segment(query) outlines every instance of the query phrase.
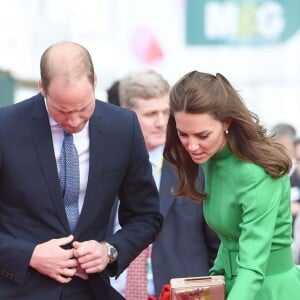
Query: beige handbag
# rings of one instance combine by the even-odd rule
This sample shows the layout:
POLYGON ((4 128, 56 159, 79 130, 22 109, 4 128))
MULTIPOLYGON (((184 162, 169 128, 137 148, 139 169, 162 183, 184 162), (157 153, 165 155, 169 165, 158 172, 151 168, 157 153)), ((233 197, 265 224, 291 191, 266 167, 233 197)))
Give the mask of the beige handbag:
POLYGON ((171 300, 225 300, 225 285, 224 276, 220 275, 215 276, 199 277, 176 278, 172 278, 170 281, 171 291, 171 300))

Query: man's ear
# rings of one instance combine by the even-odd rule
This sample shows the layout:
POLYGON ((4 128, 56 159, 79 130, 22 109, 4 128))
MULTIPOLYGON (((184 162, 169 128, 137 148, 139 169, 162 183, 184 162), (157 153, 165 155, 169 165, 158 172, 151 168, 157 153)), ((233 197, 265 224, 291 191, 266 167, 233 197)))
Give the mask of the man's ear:
POLYGON ((38 84, 39 88, 40 91, 43 96, 45 97, 45 93, 46 94, 44 89, 42 80, 39 80, 38 84))
POLYGON ((97 77, 95 73, 94 78, 94 88, 96 88, 97 84, 97 77))

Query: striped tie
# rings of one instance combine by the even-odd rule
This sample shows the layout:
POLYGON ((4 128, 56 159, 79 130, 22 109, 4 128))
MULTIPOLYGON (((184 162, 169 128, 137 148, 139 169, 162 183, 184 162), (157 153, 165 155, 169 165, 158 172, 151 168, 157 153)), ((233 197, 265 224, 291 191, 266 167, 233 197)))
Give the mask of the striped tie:
POLYGON ((147 285, 147 262, 150 248, 148 247, 141 252, 130 264, 128 268, 126 283, 125 292, 125 296, 126 300, 148 300, 147 285))

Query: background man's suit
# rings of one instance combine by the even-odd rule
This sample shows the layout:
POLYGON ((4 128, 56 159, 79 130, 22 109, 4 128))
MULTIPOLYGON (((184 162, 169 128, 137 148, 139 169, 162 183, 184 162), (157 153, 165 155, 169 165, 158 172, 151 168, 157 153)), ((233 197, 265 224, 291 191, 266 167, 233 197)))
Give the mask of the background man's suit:
MULTIPOLYGON (((70 235, 60 187, 47 111, 42 95, 38 94, 30 99, 0 110, 0 299, 45 300, 58 300, 63 285, 50 278, 40 274, 28 266, 35 245, 54 238, 59 238, 70 235)), ((90 146, 90 167, 85 200, 77 226, 74 233, 75 240, 82 241, 93 239, 99 241, 104 240, 111 210, 117 193, 122 200, 120 207, 120 218, 123 228, 120 232, 106 240, 119 250, 118 260, 110 266, 106 272, 90 276, 91 287, 101 295, 100 299, 114 299, 113 292, 107 283, 108 273, 116 275, 123 271, 134 257, 154 239, 161 226, 162 218, 158 211, 157 192, 155 188, 147 153, 135 114, 123 109, 97 100, 95 110, 89 122, 90 146), (147 218, 142 218, 147 206, 147 218), (143 189, 137 188, 143 185, 143 189)))
MULTIPOLYGON (((204 276, 208 274, 208 270, 212 265, 217 253, 219 244, 219 240, 213 231, 207 225, 203 217, 202 204, 183 197, 176 197, 171 194, 171 190, 176 186, 177 180, 175 170, 168 162, 164 161, 162 169, 159 192, 160 196, 160 211, 164 218, 164 223, 162 229, 158 235, 156 240, 153 244, 151 257, 154 283, 156 295, 157 298, 161 291, 163 285, 169 283, 170 279, 174 277, 179 277, 204 276)), ((108 234, 112 232, 115 215, 113 213, 108 234)))

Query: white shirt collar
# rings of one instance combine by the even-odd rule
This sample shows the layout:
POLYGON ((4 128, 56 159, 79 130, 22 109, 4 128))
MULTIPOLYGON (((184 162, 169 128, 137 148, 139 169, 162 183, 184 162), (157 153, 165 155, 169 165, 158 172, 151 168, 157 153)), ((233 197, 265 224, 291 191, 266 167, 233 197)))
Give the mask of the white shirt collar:
POLYGON ((161 163, 163 152, 164 147, 165 146, 161 145, 150 151, 149 152, 149 159, 152 165, 156 166, 156 167, 160 165, 161 163))

